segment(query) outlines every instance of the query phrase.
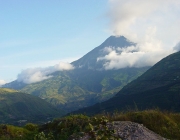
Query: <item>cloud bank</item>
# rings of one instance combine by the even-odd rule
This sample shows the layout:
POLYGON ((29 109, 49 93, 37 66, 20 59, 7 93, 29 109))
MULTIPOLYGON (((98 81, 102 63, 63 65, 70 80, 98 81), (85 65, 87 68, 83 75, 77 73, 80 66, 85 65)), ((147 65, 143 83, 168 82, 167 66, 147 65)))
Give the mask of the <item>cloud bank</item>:
POLYGON ((18 73, 17 79, 20 83, 21 82, 28 84, 43 81, 41 80, 45 80, 52 77, 51 73, 58 71, 70 70, 74 69, 73 65, 72 65, 68 63, 60 62, 60 63, 50 67, 42 68, 31 68, 24 70, 19 74, 18 73))
POLYGON ((176 51, 180 51, 180 41, 173 49, 176 51))
POLYGON ((5 84, 6 84, 6 81, 4 80, 0 80, 0 87, 5 84))
POLYGON ((158 51, 153 51, 147 52, 140 50, 139 46, 130 46, 126 48, 116 48, 110 47, 105 48, 105 51, 108 49, 110 52, 106 55, 104 57, 100 57, 96 60, 98 61, 105 60, 105 62, 104 66, 105 70, 115 69, 119 69, 129 67, 134 67, 138 68, 140 67, 151 66, 153 65, 162 58, 169 54, 169 51, 162 51, 164 52, 158 51))
POLYGON ((109 20, 111 33, 117 36, 124 36, 131 41, 138 44, 135 46, 130 46, 124 49, 125 50, 118 51, 118 49, 113 49, 105 56, 97 59, 98 61, 102 60, 106 60, 105 66, 104 64, 105 69, 115 69, 127 67, 136 67, 151 66, 164 57, 180 49, 179 45, 175 45, 180 41, 180 27, 179 29, 180 21, 179 15, 180 11, 180 0, 150 0, 152 1, 146 0, 109 0, 110 7, 107 16, 109 20), (127 51, 130 49, 134 49, 134 51, 127 51))
MULTIPOLYGON (((157 29, 156 38, 162 41, 166 39, 174 41, 179 41, 180 37, 176 35, 180 35, 179 31, 180 31, 179 27, 180 21, 179 14, 180 10, 179 8, 180 4, 180 0, 150 0, 152 1, 146 0, 109 0, 109 3, 110 7, 107 16, 109 18, 110 28, 111 32, 115 35, 123 35, 132 41, 136 42, 140 42, 145 40, 141 39, 145 35, 148 28, 152 27, 157 29)), ((176 44, 172 44, 170 45, 174 45, 176 44)))

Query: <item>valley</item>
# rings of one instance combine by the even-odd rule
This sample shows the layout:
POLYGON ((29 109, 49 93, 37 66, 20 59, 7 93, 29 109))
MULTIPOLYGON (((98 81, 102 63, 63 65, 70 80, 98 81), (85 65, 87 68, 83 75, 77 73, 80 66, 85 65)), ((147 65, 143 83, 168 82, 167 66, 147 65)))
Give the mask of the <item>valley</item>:
POLYGON ((107 101, 99 103, 91 107, 82 109, 76 112, 77 113, 83 113, 87 112, 87 114, 96 114, 97 112, 101 112, 105 111, 110 112, 117 110, 123 111, 128 109, 133 110, 136 108, 141 109, 139 110, 152 109, 158 108, 161 110, 166 110, 174 112, 179 112, 180 110, 180 94, 179 90, 180 86, 180 81, 179 77, 180 73, 180 52, 176 52, 164 58, 152 67, 139 77, 125 86, 113 97, 107 101))
POLYGON ((1 120, 0 131, 0 139, 19 139, 21 135, 23 139, 48 139, 46 140, 60 139, 64 140, 69 139, 76 139, 80 140, 80 138, 92 139, 117 138, 124 139, 127 132, 129 137, 134 137, 135 133, 141 139, 151 137, 156 139, 173 138, 179 138, 180 122, 179 118, 180 106, 180 96, 179 92, 180 88, 180 52, 174 53, 164 58, 151 67, 131 67, 107 70, 104 66, 109 61, 97 61, 99 57, 108 55, 102 50, 107 46, 111 46, 119 48, 118 46, 125 47, 130 44, 124 37, 117 37, 111 36, 102 44, 75 62, 72 62, 74 69, 70 70, 57 71, 50 74, 50 78, 44 80, 39 82, 27 84, 17 80, 6 84, 0 90, 0 116, 1 120), (142 135, 136 132, 141 130, 144 134, 142 135), (13 124, 14 126, 2 124, 13 124), (117 128, 119 133, 115 133, 117 128), (135 128, 135 132, 130 130, 135 128), (19 134, 14 129, 18 130, 19 134), (128 126, 128 133, 126 130, 128 126))
POLYGON ((106 56, 109 53, 105 51, 107 48, 122 49, 135 44, 131 42, 123 36, 115 37, 117 36, 111 36, 105 40, 102 44, 91 51, 78 60, 71 63, 74 67, 74 70, 62 71, 57 71, 50 74, 51 77, 47 79, 40 82, 30 84, 26 84, 17 80, 7 84, 3 86, 3 87, 16 89, 25 93, 37 96, 47 101, 53 105, 66 112, 67 113, 85 107, 107 100, 112 97, 128 83, 135 79, 145 72, 150 67, 141 67, 139 68, 133 67, 118 69, 114 69, 106 70, 104 65, 109 62, 104 60, 102 61, 98 61, 97 62, 98 58, 106 56))
POLYGON ((15 90, 4 88, 0 88, 0 123, 3 124, 8 124, 21 125, 21 123, 25 123, 32 122, 41 124, 46 122, 50 119, 54 118, 55 117, 59 117, 63 115, 65 113, 64 112, 56 108, 42 99, 38 97, 34 96, 15 90))

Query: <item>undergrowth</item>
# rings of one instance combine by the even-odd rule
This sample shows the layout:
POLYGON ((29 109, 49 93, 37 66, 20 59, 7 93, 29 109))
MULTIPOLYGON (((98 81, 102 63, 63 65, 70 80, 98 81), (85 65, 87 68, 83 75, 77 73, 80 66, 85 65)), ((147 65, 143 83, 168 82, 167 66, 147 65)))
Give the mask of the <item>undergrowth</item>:
POLYGON ((131 111, 123 113, 122 112, 120 113, 117 112, 112 115, 106 114, 111 121, 130 121, 142 124, 149 129, 162 136, 166 138, 173 139, 180 139, 180 114, 178 113, 173 113, 164 111, 164 112, 161 111, 157 109, 155 110, 136 111, 131 111))
POLYGON ((108 122, 119 121, 130 121, 142 124, 149 129, 157 133, 166 138, 171 139, 180 139, 180 113, 163 112, 159 110, 146 110, 144 111, 136 111, 120 112, 116 112, 112 114, 105 113, 90 117, 81 114, 79 115, 71 115, 66 117, 55 119, 50 122, 40 126, 33 124, 27 124, 23 127, 17 127, 9 125, 0 125, 0 140, 57 140, 66 140, 71 137, 71 138, 76 139, 85 135, 89 135, 92 140, 98 140, 107 139, 116 140, 120 138, 115 137, 113 130, 109 130, 106 125, 108 122))

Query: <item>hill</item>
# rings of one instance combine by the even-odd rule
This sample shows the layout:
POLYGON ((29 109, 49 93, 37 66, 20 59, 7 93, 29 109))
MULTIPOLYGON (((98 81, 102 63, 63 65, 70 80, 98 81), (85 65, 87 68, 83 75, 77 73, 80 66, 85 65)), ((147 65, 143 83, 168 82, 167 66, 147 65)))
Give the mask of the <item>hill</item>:
POLYGON ((128 84, 121 90, 112 98, 107 101, 100 103, 97 104, 91 107, 82 109, 74 113, 82 113, 86 112, 88 114, 94 114, 105 111, 110 112, 117 110, 139 109, 142 110, 146 109, 157 108, 157 107, 163 110, 166 110, 178 112, 180 111, 180 78, 180 52, 177 52, 166 57, 157 63, 151 68, 148 70, 141 76, 128 84))
POLYGON ((7 139, 36 140, 44 139, 53 140, 72 140, 77 139, 75 140, 104 139, 138 139, 142 140, 146 139, 151 140, 158 140, 175 139, 179 139, 180 135, 180 114, 176 113, 162 112, 158 110, 147 110, 143 111, 135 111, 131 112, 121 113, 114 112, 114 115, 106 114, 100 114, 91 117, 83 115, 72 115, 61 118, 55 119, 48 123, 38 126, 34 124, 27 124, 23 127, 16 127, 8 125, 0 125, 0 139, 7 139))
POLYGON ((23 92, 31 94, 42 98, 54 105, 66 111, 66 112, 70 112, 76 110, 80 108, 89 106, 94 104, 98 102, 104 101, 112 97, 128 83, 136 78, 146 71, 150 67, 136 68, 127 68, 107 70, 104 68, 105 60, 97 61, 99 57, 103 57, 109 53, 103 50, 108 48, 106 47, 117 48, 124 48, 135 44, 126 39, 125 37, 121 36, 119 37, 111 36, 102 43, 102 44, 91 51, 78 60, 71 63, 75 68, 74 70, 66 71, 58 71, 51 74, 51 78, 44 80, 40 82, 29 84, 25 84, 21 82, 15 81, 7 84, 3 87, 18 89, 23 92))
POLYGON ((40 98, 14 90, 5 88, 0 88, 0 123, 6 123, 17 124, 17 122, 21 120, 25 120, 28 122, 33 122, 40 123, 48 121, 47 118, 52 117, 57 117, 62 115, 64 113, 63 112, 57 109, 47 102, 40 98))

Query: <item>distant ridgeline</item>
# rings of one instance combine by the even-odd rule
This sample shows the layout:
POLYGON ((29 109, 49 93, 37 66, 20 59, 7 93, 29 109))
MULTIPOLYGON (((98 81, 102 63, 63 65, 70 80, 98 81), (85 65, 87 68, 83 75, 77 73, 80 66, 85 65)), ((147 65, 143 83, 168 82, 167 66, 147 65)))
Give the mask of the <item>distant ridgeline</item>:
POLYGON ((57 71, 51 74, 51 78, 44 80, 40 82, 30 84, 26 84, 17 81, 17 80, 7 84, 4 87, 16 89, 20 90, 20 91, 34 95, 44 99, 50 103, 66 111, 66 112, 70 112, 78 109, 92 105, 98 102, 104 101, 112 97, 126 85, 126 84, 135 79, 147 70, 150 67, 146 67, 138 68, 130 67, 118 69, 111 69, 106 70, 105 63, 106 65, 108 61, 102 58, 109 54, 108 50, 120 50, 129 46, 136 45, 136 44, 129 41, 126 38, 122 36, 119 37, 111 36, 102 43, 102 44, 91 51, 78 60, 71 63, 75 68, 75 69, 67 71, 57 71))
POLYGON ((108 55, 109 51, 108 49, 113 50, 117 50, 119 48, 126 48, 130 46, 137 45, 134 43, 129 41, 123 36, 118 37, 112 36, 109 37, 109 38, 104 41, 101 45, 95 48, 91 51, 78 60, 71 63, 77 68, 83 68, 96 70, 100 70, 104 69, 104 65, 107 61, 103 59, 101 60, 97 59, 100 58, 101 58, 107 55, 108 55))
POLYGON ((96 104, 93 106, 81 109, 73 113, 85 113, 90 115, 98 113, 105 111, 106 112, 112 112, 115 110, 124 110, 137 109, 141 110, 146 109, 158 108, 162 110, 166 110, 171 111, 180 112, 180 52, 177 52, 166 57, 157 63, 151 68, 148 70, 142 75, 135 80, 126 85, 123 89, 118 92, 115 96, 108 100, 104 102, 96 104))
POLYGON ((49 117, 50 118, 59 117, 63 115, 63 112, 54 107, 53 106, 42 99, 38 97, 37 97, 10 89, 4 88, 0 88, 0 124, 4 123, 15 124, 19 124, 17 123, 23 120, 27 123, 27 122, 42 123, 47 122, 49 117))

